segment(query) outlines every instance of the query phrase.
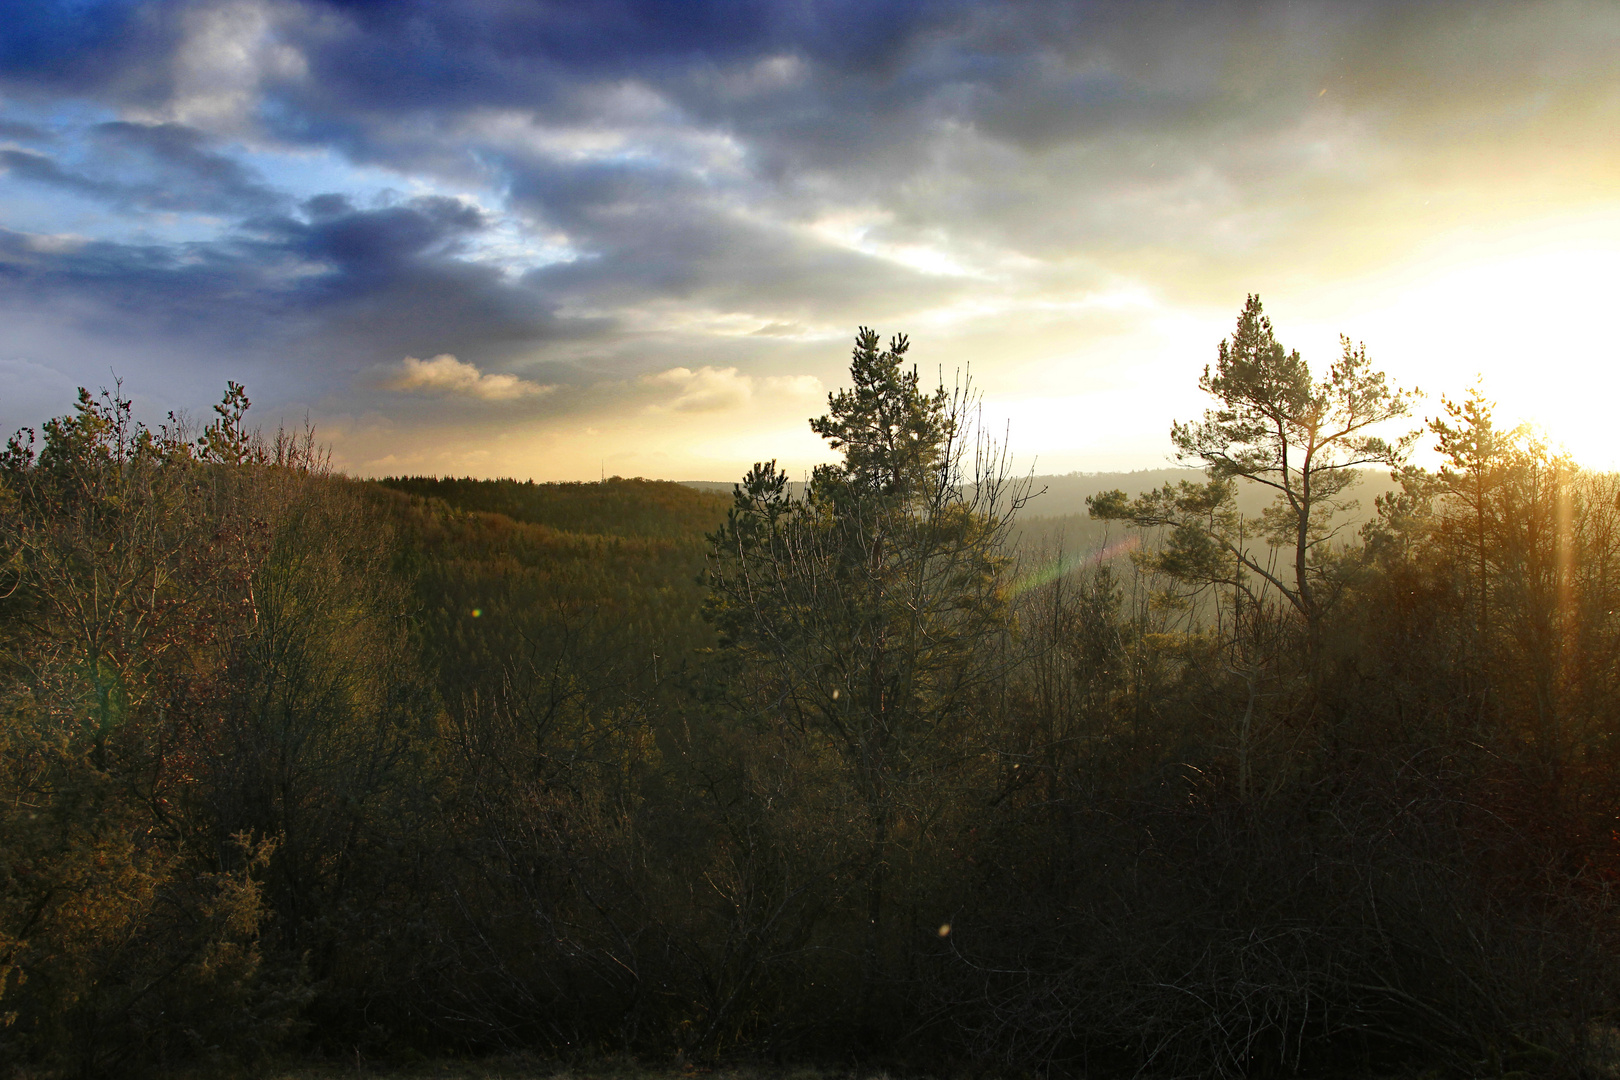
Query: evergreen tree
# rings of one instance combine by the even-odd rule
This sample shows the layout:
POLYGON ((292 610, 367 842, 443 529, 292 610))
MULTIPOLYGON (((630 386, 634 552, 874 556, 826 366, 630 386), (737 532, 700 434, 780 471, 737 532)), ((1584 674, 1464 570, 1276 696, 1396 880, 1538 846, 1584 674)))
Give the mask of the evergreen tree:
POLYGON ((922 389, 916 370, 903 367, 909 343, 899 335, 882 351, 876 332, 861 328, 850 366, 853 388, 829 395, 829 412, 810 423, 844 459, 815 469, 803 500, 790 497, 786 477, 773 462, 756 465, 736 489, 734 508, 714 540, 709 610, 761 716, 830 750, 861 815, 860 863, 866 901, 860 1008, 864 1011, 880 973, 897 830, 918 841, 917 825, 928 821, 939 778, 962 758, 974 695, 989 683, 1002 655, 995 641, 1007 627, 1005 534, 1020 498, 985 453, 970 478, 965 445, 968 393, 922 389))
POLYGON ((1229 584, 1255 597, 1250 574, 1276 590, 1304 621, 1313 653, 1319 643, 1322 620, 1344 584, 1331 545, 1337 533, 1333 518, 1354 504, 1344 495, 1367 465, 1399 469, 1418 434, 1411 433, 1391 441, 1375 433, 1380 426, 1409 415, 1417 392, 1392 386, 1383 372, 1372 369, 1364 348, 1341 336, 1342 354, 1323 379, 1314 379, 1303 357, 1278 343, 1257 295, 1249 295, 1232 337, 1221 342, 1213 372, 1207 365, 1198 385, 1217 402, 1198 422, 1173 424, 1171 434, 1179 462, 1204 466, 1208 483, 1172 485, 1130 501, 1118 490, 1088 499, 1094 517, 1172 529, 1171 543, 1159 560, 1160 568, 1186 580, 1229 584), (1276 498, 1257 518, 1245 520, 1235 509, 1236 480, 1272 488, 1276 498), (1247 543, 1252 535, 1287 554, 1291 574, 1247 543))

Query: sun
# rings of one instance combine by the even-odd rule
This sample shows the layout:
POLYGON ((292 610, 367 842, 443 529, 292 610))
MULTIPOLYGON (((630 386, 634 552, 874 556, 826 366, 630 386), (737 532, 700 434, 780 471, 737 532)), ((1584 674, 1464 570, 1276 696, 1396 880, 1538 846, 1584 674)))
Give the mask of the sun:
POLYGON ((1355 305, 1359 310, 1339 327, 1367 346, 1379 365, 1401 383, 1418 385, 1428 393, 1427 411, 1438 414, 1441 395, 1456 398, 1478 377, 1505 422, 1527 421, 1544 432, 1552 448, 1567 448, 1583 466, 1604 470, 1620 469, 1620 338, 1612 314, 1620 305, 1620 211, 1575 219, 1565 218, 1491 237, 1464 236, 1393 272, 1355 305))

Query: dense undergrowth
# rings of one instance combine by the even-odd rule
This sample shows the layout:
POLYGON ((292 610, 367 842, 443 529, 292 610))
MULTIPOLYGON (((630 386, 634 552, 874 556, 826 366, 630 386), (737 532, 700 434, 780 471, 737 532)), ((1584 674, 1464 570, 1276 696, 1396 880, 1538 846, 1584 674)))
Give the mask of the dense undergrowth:
POLYGON ((1174 536, 1057 573, 1019 545, 1007 502, 951 486, 952 407, 876 369, 861 386, 906 405, 915 440, 862 444, 858 394, 821 422, 845 455, 799 500, 764 466, 731 499, 642 479, 563 485, 408 479, 366 483, 331 474, 310 441, 251 437, 238 396, 203 434, 140 428, 121 399, 89 397, 1 462, 0 1055, 16 1069, 87 1075, 237 1067, 288 1055, 377 1062, 445 1056, 640 1054, 645 1060, 863 1062, 872 1068, 1185 1075, 1433 1069, 1461 1074, 1605 1074, 1616 1063, 1620 488, 1516 436, 1445 475, 1412 473, 1356 541, 1331 551, 1333 597, 1312 634, 1282 598, 1190 572, 1174 536))

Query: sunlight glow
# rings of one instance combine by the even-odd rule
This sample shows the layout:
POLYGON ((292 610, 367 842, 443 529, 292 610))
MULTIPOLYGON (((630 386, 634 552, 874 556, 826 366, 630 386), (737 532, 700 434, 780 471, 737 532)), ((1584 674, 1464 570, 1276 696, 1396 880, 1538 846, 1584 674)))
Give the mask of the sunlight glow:
MULTIPOLYGON (((1620 211, 1609 215, 1560 220, 1486 239, 1457 238, 1449 247, 1383 278, 1349 306, 1355 313, 1317 324, 1308 360, 1320 364, 1338 331, 1367 343, 1370 356, 1399 383, 1420 385, 1428 395, 1423 411, 1430 416, 1440 413, 1442 395, 1457 399, 1478 375, 1504 421, 1526 420, 1545 431, 1552 446, 1566 448, 1585 466, 1602 469, 1620 468, 1620 441, 1615 438, 1614 402, 1620 391, 1620 348, 1611 323, 1620 277, 1620 211)), ((1279 334, 1292 341, 1288 324, 1280 321, 1279 334)))

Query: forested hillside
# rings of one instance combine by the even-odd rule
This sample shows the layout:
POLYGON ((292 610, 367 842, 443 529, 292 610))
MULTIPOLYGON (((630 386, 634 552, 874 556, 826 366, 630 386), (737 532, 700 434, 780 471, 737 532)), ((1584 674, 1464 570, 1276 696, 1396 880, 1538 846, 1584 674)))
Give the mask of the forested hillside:
POLYGON ((1172 435, 1176 451, 1204 468, 1141 489, 1092 491, 1088 525, 1108 535, 1102 559, 1055 558, 1060 523, 1019 522, 1040 504, 968 428, 973 402, 921 383, 901 338, 858 337, 849 382, 811 424, 838 456, 799 488, 764 461, 726 495, 646 479, 564 484, 335 476, 312 438, 254 433, 235 384, 205 430, 142 427, 121 395, 83 395, 71 412, 10 442, 0 477, 0 1057, 23 1074, 129 1075, 173 1067, 231 1070, 282 1055, 377 1059, 524 1051, 557 1056, 616 1051, 701 1065, 736 1058, 1083 1075, 1282 1075, 1330 1071, 1607 1075, 1620 1061, 1620 842, 1620 486, 1497 424, 1477 392, 1419 418, 1410 397, 1351 351, 1322 379, 1282 350, 1253 299, 1204 382, 1215 405, 1172 435), (1356 515, 1346 505, 1370 470, 1399 477, 1356 515), (1437 446, 1445 467, 1429 473, 1405 463, 1418 438, 1437 446))
POLYGON ((383 480, 374 495, 379 516, 392 526, 402 571, 415 585, 425 644, 434 657, 442 694, 476 693, 514 677, 512 663, 553 663, 550 653, 534 651, 542 640, 594 671, 613 671, 612 683, 667 676, 685 669, 697 651, 713 643, 713 633, 701 616, 707 535, 723 521, 729 501, 662 481, 612 479, 599 484, 532 484, 404 478, 383 480), (488 505, 503 505, 509 513, 487 512, 488 505))
POLYGON ((599 483, 540 484, 507 480, 490 481, 425 477, 399 477, 380 480, 381 485, 418 497, 436 499, 458 509, 504 515, 514 521, 546 526, 562 532, 659 539, 698 544, 717 524, 730 504, 730 484, 720 492, 701 492, 672 482, 617 478, 599 483))

